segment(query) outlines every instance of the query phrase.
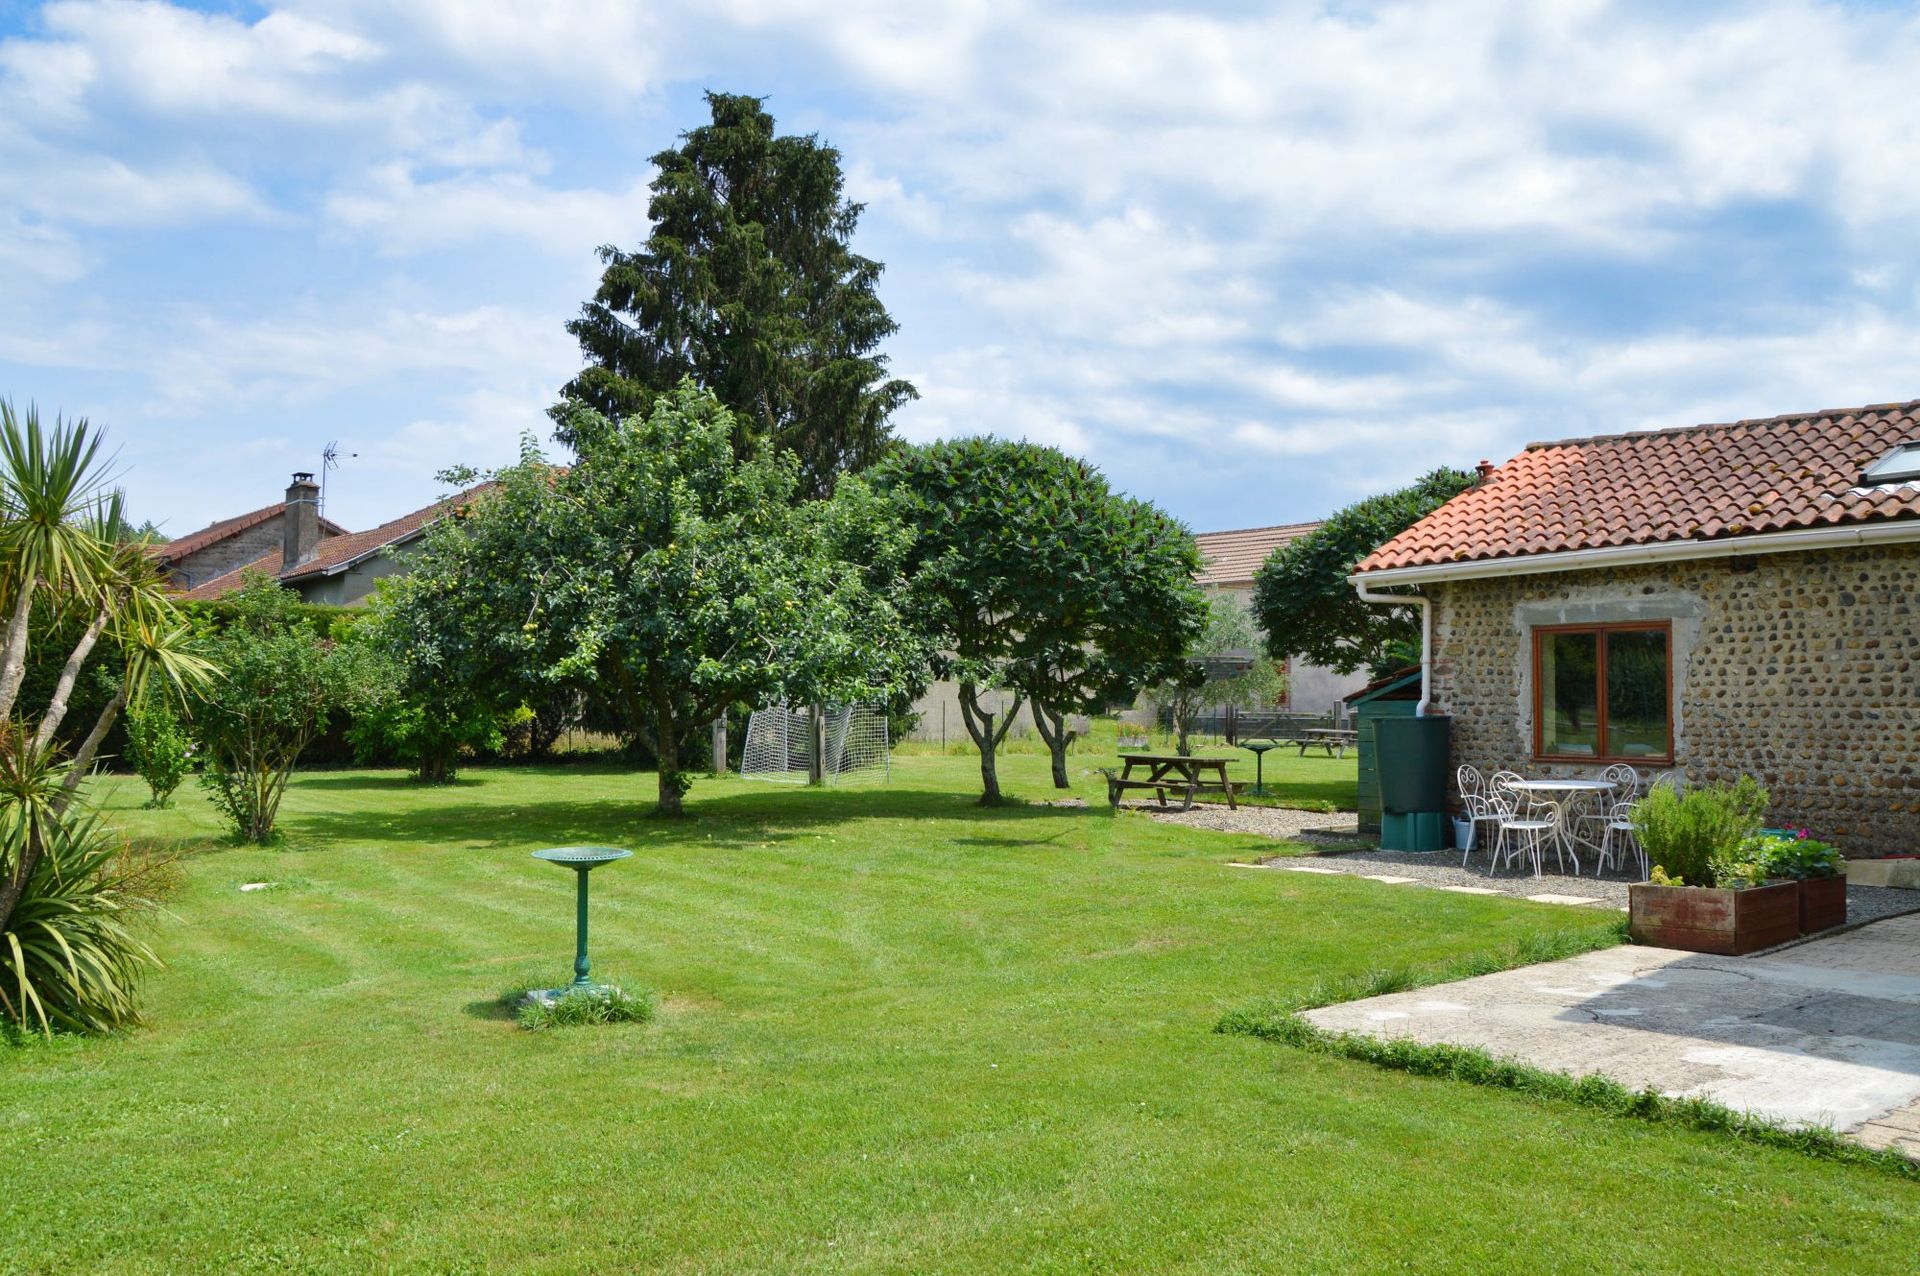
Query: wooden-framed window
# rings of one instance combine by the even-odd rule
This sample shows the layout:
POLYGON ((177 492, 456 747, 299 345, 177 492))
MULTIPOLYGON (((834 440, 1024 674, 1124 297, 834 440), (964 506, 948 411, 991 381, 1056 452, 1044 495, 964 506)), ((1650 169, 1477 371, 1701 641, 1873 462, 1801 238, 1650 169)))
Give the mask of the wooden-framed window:
POLYGON ((1666 763, 1672 760, 1673 720, 1670 622, 1535 627, 1533 631, 1534 753, 1538 760, 1594 762, 1666 763))

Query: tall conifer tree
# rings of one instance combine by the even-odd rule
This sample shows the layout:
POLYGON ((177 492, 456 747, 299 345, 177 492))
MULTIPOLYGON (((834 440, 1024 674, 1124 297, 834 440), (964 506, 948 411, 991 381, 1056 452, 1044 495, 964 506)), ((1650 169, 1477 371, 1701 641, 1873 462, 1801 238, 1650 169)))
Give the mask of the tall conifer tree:
POLYGON ((685 133, 681 145, 652 158, 659 171, 649 205, 652 233, 636 251, 601 247, 605 270, 594 297, 568 326, 590 362, 563 390, 566 400, 553 410, 559 440, 579 448, 572 404, 592 406, 609 420, 650 414, 655 401, 689 375, 728 406, 736 423, 735 449, 744 456, 769 443, 796 452, 802 464, 801 496, 825 496, 839 475, 875 461, 890 440, 889 416, 917 392, 907 381, 890 377, 879 344, 897 329, 874 290, 882 267, 849 246, 863 206, 845 200, 839 152, 813 136, 779 136, 760 98, 708 93, 712 122, 685 133))

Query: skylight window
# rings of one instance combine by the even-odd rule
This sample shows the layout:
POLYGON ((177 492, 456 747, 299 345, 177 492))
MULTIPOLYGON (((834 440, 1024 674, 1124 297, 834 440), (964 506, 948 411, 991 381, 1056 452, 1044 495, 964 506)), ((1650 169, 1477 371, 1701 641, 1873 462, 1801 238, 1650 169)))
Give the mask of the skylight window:
POLYGON ((1920 481, 1920 439, 1897 446, 1862 472, 1861 483, 1862 487, 1920 481))

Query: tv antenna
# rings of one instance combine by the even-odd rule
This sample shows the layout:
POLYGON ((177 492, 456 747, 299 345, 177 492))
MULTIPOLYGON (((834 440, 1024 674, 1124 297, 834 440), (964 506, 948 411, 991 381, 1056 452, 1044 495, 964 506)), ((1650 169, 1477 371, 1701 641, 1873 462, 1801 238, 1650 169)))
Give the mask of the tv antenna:
MULTIPOLYGON (((334 470, 339 468, 340 458, 339 444, 337 440, 328 442, 323 451, 323 462, 321 474, 321 486, 319 512, 323 517, 326 507, 327 476, 334 470)), ((347 459, 357 459, 357 452, 348 452, 347 459)))

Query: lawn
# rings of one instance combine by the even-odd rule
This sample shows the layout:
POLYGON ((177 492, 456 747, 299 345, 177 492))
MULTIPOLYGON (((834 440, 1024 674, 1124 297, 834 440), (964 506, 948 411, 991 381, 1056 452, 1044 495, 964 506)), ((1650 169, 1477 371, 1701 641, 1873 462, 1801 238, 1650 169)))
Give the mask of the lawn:
MULTIPOLYGON (((1223 1011, 1329 974, 1447 959, 1542 929, 1610 924, 1607 916, 1515 901, 1224 866, 1269 845, 1092 809, 973 807, 967 758, 902 756, 890 787, 814 792, 733 780, 696 786, 687 823, 643 819, 651 778, 592 768, 472 771, 457 787, 423 791, 388 773, 303 775, 288 795, 283 850, 215 846, 212 812, 192 793, 171 813, 137 811, 136 785, 109 784, 102 802, 130 830, 195 846, 156 938, 171 967, 149 983, 150 1026, 126 1038, 0 1049, 0 1270, 1192 1271, 1906 1271, 1920 1248, 1920 1189, 1883 1175, 1501 1092, 1420 1079, 1210 1031, 1223 1011), (534 847, 581 841, 625 843, 638 855, 595 873, 596 970, 659 992, 655 1023, 526 1033, 503 1016, 496 994, 519 981, 562 979, 571 957, 571 875, 527 858, 534 847)), ((1044 757, 1009 758, 1009 789, 1044 798, 1044 757)))

